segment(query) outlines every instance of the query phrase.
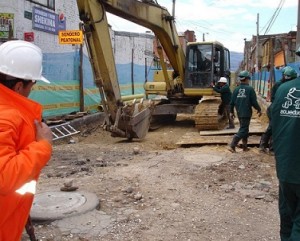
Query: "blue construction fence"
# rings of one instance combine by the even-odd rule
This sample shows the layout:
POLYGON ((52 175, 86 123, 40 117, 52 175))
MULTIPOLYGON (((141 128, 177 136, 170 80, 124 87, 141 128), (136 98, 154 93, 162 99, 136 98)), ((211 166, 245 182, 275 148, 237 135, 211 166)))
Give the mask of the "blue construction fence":
MULTIPOLYGON (((80 102, 79 71, 80 55, 78 50, 73 52, 59 53, 45 53, 43 56, 43 75, 52 83, 48 84, 39 81, 34 87, 29 97, 30 98, 42 104, 43 108, 43 117, 45 118, 57 116, 61 116, 80 111, 80 102)), ((123 97, 134 95, 144 94, 145 70, 145 65, 134 64, 132 69, 131 63, 126 64, 116 64, 118 79, 121 95, 123 97), (131 73, 133 68, 133 74, 131 73)), ((83 57, 83 84, 84 106, 84 111, 91 112, 89 113, 97 112, 101 101, 100 94, 98 88, 94 83, 93 73, 89 59, 85 54, 83 57)), ((147 66, 148 79, 153 79, 154 70, 152 70, 151 66, 147 66)))
MULTIPOLYGON (((260 72, 256 72, 252 74, 251 80, 250 83, 251 85, 256 91, 260 96, 266 99, 266 101, 270 101, 270 98, 271 90, 274 84, 282 79, 282 68, 274 68, 274 78, 273 76, 274 81, 272 82, 270 79, 270 70, 264 69, 260 72)), ((295 69, 298 74, 299 77, 300 75, 300 69, 299 71, 300 66, 300 62, 296 62, 294 63, 290 63, 286 65, 289 66, 295 69)))

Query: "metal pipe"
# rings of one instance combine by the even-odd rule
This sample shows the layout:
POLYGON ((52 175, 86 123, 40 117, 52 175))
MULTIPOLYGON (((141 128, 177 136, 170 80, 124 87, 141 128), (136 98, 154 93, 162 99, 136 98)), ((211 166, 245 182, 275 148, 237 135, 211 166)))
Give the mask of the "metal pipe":
POLYGON ((135 99, 139 99, 144 98, 144 94, 137 94, 133 95, 129 95, 123 96, 121 97, 123 101, 129 101, 135 99))

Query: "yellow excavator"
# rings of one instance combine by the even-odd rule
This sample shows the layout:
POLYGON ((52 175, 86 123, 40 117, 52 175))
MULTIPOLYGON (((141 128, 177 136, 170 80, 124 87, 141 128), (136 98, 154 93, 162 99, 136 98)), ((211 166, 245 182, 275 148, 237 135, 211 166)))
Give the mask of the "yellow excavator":
POLYGON ((104 128, 112 133, 113 137, 123 137, 128 139, 137 138, 141 139, 145 137, 151 125, 161 121, 175 119, 178 113, 193 114, 196 128, 203 130, 220 129, 221 119, 218 113, 220 99, 210 86, 216 83, 221 76, 227 77, 230 83, 230 54, 228 49, 218 42, 188 42, 186 49, 182 48, 176 28, 174 16, 169 13, 167 9, 159 5, 155 0, 77 0, 80 18, 93 71, 95 83, 99 89, 101 98, 101 104, 105 113, 104 128), (163 78, 145 83, 145 96, 159 96, 164 98, 143 99, 138 101, 133 101, 129 104, 122 102, 117 75, 107 17, 107 12, 145 27, 153 31, 159 43, 158 52, 160 56, 163 78), (165 53, 172 67, 171 76, 163 60, 163 52, 165 53))

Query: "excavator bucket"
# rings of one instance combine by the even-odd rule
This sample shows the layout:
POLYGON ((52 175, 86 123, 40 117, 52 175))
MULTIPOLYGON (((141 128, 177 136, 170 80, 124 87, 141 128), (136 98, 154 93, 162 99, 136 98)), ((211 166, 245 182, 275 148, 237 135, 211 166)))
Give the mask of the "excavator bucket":
POLYGON ((135 101, 132 103, 124 106, 120 108, 117 112, 116 119, 114 125, 110 126, 109 130, 112 134, 113 137, 124 137, 128 139, 138 138, 139 139, 143 139, 148 132, 150 125, 151 118, 153 109, 150 101, 150 105, 145 105, 141 99, 140 103, 135 103, 135 101))
POLYGON ((130 128, 130 137, 142 139, 145 137, 148 132, 150 126, 151 114, 151 110, 148 108, 138 112, 138 113, 132 117, 130 123, 129 122, 130 128))

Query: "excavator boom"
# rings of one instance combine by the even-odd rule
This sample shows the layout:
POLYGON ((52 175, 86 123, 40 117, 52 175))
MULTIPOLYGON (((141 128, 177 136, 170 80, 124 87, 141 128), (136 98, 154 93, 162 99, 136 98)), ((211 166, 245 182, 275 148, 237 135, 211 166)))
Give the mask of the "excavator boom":
POLYGON ((185 60, 184 52, 179 41, 178 35, 174 21, 174 17, 169 13, 167 9, 157 4, 135 0, 99 0, 103 5, 105 7, 106 11, 117 16, 135 23, 149 29, 153 31, 155 35, 158 39, 166 54, 174 71, 183 77, 184 73, 184 64, 185 66, 184 58, 185 60))
POLYGON ((105 121, 104 128, 112 133, 112 136, 119 137, 124 137, 129 139, 136 138, 144 138, 148 131, 151 117, 151 103, 144 104, 143 102, 127 104, 122 102, 113 52, 107 19, 105 5, 104 7, 103 1, 91 0, 78 0, 77 2, 80 18, 83 22, 82 27, 84 34, 93 71, 95 83, 99 89, 101 97, 101 103, 105 113, 105 121))

